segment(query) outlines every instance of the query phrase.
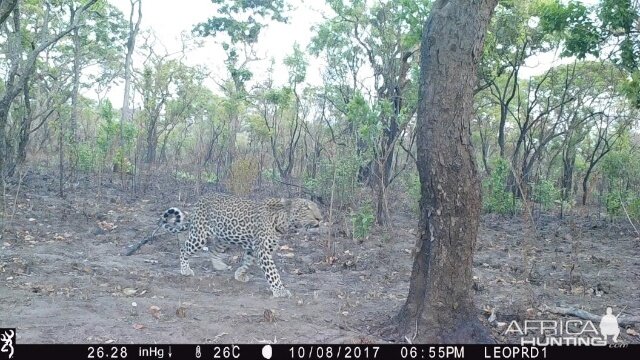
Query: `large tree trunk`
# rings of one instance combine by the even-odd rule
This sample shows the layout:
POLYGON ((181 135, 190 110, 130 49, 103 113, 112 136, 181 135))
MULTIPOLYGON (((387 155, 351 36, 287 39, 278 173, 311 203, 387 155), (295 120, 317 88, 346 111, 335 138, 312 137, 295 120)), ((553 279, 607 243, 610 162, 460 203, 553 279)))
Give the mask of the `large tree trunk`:
POLYGON ((473 91, 476 84, 477 65, 482 54, 485 31, 498 0, 437 0, 422 32, 420 100, 417 117, 417 165, 421 182, 420 229, 408 297, 398 316, 400 335, 415 338, 414 342, 443 342, 462 343, 491 341, 488 331, 481 324, 470 294, 472 282, 472 262, 481 206, 480 188, 470 138, 470 122, 473 112, 473 91))

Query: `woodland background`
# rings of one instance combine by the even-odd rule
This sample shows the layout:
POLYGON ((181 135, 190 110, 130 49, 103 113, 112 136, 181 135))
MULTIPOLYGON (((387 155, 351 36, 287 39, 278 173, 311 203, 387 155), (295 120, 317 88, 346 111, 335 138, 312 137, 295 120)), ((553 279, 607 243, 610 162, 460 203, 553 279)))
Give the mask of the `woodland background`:
MULTIPOLYGON (((218 14, 184 34, 182 51, 168 52, 158 45, 152 29, 145 28, 142 0, 130 0, 130 12, 124 13, 106 0, 1 0, 0 9, 0 169, 2 173, 1 236, 8 249, 29 233, 30 215, 20 215, 34 206, 72 207, 95 202, 95 214, 81 210, 87 219, 97 220, 102 231, 112 232, 117 221, 99 213, 104 205, 155 200, 143 218, 151 229, 163 207, 190 205, 209 191, 223 191, 245 196, 305 196, 321 204, 330 226, 320 254, 329 265, 344 256, 335 248, 348 239, 359 245, 371 239, 381 240, 382 247, 402 235, 411 242, 416 233, 398 235, 418 221, 420 186, 416 164, 416 133, 421 35, 431 7, 431 1, 359 1, 327 0, 323 22, 313 26, 309 44, 294 44, 281 64, 259 57, 255 50, 263 30, 273 23, 287 23, 292 7, 305 5, 282 1, 244 1, 212 0, 218 14), (223 72, 186 64, 191 50, 202 46, 202 39, 212 39, 225 55, 223 72), (287 67, 287 79, 254 76, 256 63, 287 67), (312 60, 323 63, 321 85, 306 81, 312 60), (125 87, 122 101, 115 102, 109 95, 116 85, 125 87)), ((482 185, 483 223, 490 228, 498 221, 508 232, 523 225, 531 239, 553 232, 558 239, 576 238, 576 223, 622 230, 606 231, 593 240, 615 243, 618 237, 640 237, 640 134, 637 127, 640 102, 640 4, 630 0, 603 0, 596 2, 546 0, 500 1, 489 26, 474 92, 475 114, 471 123, 471 137, 482 185), (532 72, 529 65, 544 57, 557 59, 552 65, 532 72)), ((523 265, 513 272, 529 281, 536 269, 523 254, 523 265)), ((121 247, 144 234, 137 232, 112 241, 121 247)), ((571 267, 568 292, 576 290, 571 267)), ((143 222, 130 225, 138 231, 147 230, 143 222)))

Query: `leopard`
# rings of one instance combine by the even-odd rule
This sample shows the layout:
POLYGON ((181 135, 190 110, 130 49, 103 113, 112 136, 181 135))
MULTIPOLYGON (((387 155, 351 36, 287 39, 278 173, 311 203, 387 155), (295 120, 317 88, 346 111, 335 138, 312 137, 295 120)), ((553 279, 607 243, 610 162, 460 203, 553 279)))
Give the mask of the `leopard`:
POLYGON ((243 247, 244 253, 241 264, 234 273, 234 278, 238 281, 247 283, 250 279, 248 270, 257 260, 269 284, 273 297, 291 297, 291 292, 285 288, 273 259, 273 254, 278 246, 281 235, 303 228, 318 228, 323 220, 320 209, 315 202, 302 198, 269 198, 257 201, 230 194, 212 193, 198 200, 189 219, 181 209, 174 207, 167 209, 160 218, 159 225, 170 233, 188 232, 188 238, 180 245, 180 271, 182 275, 193 277, 194 273, 189 264, 189 258, 207 244, 207 240, 211 240, 211 261, 215 271, 224 271, 232 269, 220 257, 232 245, 243 247))

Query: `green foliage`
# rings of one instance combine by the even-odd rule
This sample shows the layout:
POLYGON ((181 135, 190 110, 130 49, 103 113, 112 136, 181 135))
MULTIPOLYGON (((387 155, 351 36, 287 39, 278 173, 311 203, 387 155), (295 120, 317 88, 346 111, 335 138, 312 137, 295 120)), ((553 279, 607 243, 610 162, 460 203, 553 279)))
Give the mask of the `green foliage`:
POLYGON ((547 210, 553 205, 555 201, 559 200, 561 198, 561 194, 560 190, 555 187, 553 182, 547 179, 543 179, 534 184, 532 189, 533 195, 533 200, 538 203, 541 204, 544 209, 547 210))
POLYGON ((321 159, 319 164, 317 173, 315 178, 305 177, 305 186, 319 196, 325 199, 331 199, 333 188, 334 204, 339 207, 354 203, 359 185, 357 180, 359 168, 363 163, 362 158, 358 155, 354 149, 345 149, 345 151, 338 155, 333 159, 321 159))
MULTIPOLYGON (((100 121, 98 125, 96 144, 87 144, 95 154, 91 160, 87 155, 84 161, 93 163, 92 167, 98 165, 102 166, 108 162, 111 157, 114 167, 128 173, 133 172, 133 166, 125 156, 132 149, 137 133, 137 129, 135 123, 125 123, 123 127, 124 153, 121 149, 117 149, 114 155, 113 151, 119 145, 120 129, 120 122, 116 120, 118 116, 109 100, 105 100, 99 109, 100 121), (97 145, 97 147, 91 147, 97 145)), ((83 148, 78 148, 78 157, 84 156, 81 152, 83 148)))
POLYGON ((614 189, 608 192, 606 198, 606 206, 607 214, 614 216, 624 216, 629 215, 630 219, 640 220, 640 194, 635 194, 631 191, 627 191, 614 189))
POLYGON ((202 175, 204 181, 208 183, 213 184, 217 183, 218 179, 215 173, 213 172, 209 172, 205 171, 202 175))
POLYGON ((493 166, 493 171, 490 177, 486 178, 483 182, 483 206, 486 211, 491 213, 508 214, 513 214, 516 210, 514 207, 514 200, 512 192, 507 189, 507 180, 511 172, 507 161, 503 159, 498 159, 493 166))
POLYGON ((280 181, 282 180, 279 172, 274 168, 264 168, 262 172, 262 177, 268 180, 273 182, 280 181))
POLYGON ((118 149, 115 154, 113 161, 113 165, 116 172, 122 172, 128 174, 132 174, 134 169, 133 165, 126 157, 122 149, 118 149))
POLYGON ((194 31, 201 36, 215 36, 220 33, 227 34, 232 44, 241 43, 256 43, 261 30, 265 27, 268 19, 280 22, 286 22, 285 12, 289 9, 284 0, 259 0, 243 1, 221 0, 212 0, 211 2, 216 5, 217 15, 210 18, 205 22, 195 26, 194 31))
MULTIPOLYGON (((197 180, 197 176, 189 172, 188 172, 180 170, 176 171, 176 178, 182 180, 195 181, 197 180)), ((203 181, 204 181, 208 183, 216 183, 217 181, 217 177, 215 173, 204 171, 201 175, 203 181)))
POLYGON ((367 203, 362 206, 356 211, 351 214, 351 221, 353 228, 353 237, 356 239, 360 239, 368 237, 375 221, 375 216, 373 208, 370 203, 367 203))
POLYGON ((375 144, 375 140, 381 133, 383 124, 380 122, 375 109, 368 103, 362 94, 358 92, 355 94, 353 99, 347 104, 347 120, 354 124, 361 139, 370 144, 375 144))
POLYGON ((636 183, 635 184, 640 186, 640 158, 637 153, 637 149, 632 148, 628 133, 627 135, 623 135, 622 139, 616 144, 615 149, 608 154, 603 160, 602 165, 602 171, 609 181, 612 184, 617 187, 622 187, 621 183, 626 182, 636 183))
POLYGON ((80 143, 82 144, 77 144, 75 150, 78 162, 78 168, 82 171, 91 171, 95 170, 98 154, 93 147, 89 144, 85 143, 80 143))
POLYGON ((632 78, 638 70, 640 55, 640 39, 637 35, 634 24, 638 22, 639 18, 637 3, 627 0, 601 0, 598 6, 588 7, 577 1, 564 2, 559 0, 541 2, 542 6, 541 27, 546 31, 557 34, 564 40, 563 56, 575 56, 579 59, 584 59, 586 55, 602 56, 607 58, 629 73, 629 86, 627 86, 627 94, 638 106, 640 97, 637 80, 632 78))
MULTIPOLYGON (((106 155, 113 146, 118 142, 120 131, 120 126, 119 122, 105 121, 99 125, 97 142, 98 148, 103 155, 106 155)), ((134 123, 125 123, 123 129, 123 139, 125 144, 125 150, 129 151, 137 134, 137 130, 134 123)))
POLYGON ((635 198, 631 198, 629 201, 628 205, 626 205, 627 211, 628 213, 631 218, 636 220, 640 220, 640 196, 636 196, 635 198))
POLYGON ((196 181, 196 176, 188 172, 180 170, 179 169, 176 173, 176 178, 180 180, 196 181))
POLYGON ((606 210, 609 215, 617 216, 622 214, 622 200, 624 196, 623 192, 614 190, 607 193, 606 200, 606 210))
POLYGON ((240 54, 247 49, 241 45, 251 45, 257 43, 261 30, 266 27, 269 21, 284 22, 288 21, 285 15, 290 6, 283 0, 254 0, 246 1, 224 0, 211 0, 216 8, 217 15, 213 16, 206 21, 195 26, 193 32, 200 36, 211 36, 226 35, 226 39, 222 41, 222 48, 228 54, 225 62, 227 69, 239 91, 243 90, 244 84, 252 78, 252 74, 246 66, 246 61, 240 61, 240 54))
POLYGON ((289 71, 289 82, 292 84, 296 84, 301 83, 305 80, 308 63, 303 51, 300 48, 299 44, 296 42, 293 47, 293 53, 284 58, 284 63, 289 71))

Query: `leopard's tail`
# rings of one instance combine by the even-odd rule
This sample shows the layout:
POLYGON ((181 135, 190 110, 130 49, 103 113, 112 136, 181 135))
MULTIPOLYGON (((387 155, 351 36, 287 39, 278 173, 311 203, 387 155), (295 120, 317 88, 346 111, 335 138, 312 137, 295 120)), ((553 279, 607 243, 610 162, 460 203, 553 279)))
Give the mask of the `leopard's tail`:
POLYGON ((159 225, 163 228, 172 233, 176 233, 187 230, 190 226, 190 222, 186 218, 185 214, 179 208, 173 207, 166 210, 163 214, 160 220, 159 225), (170 220, 174 220, 171 223, 170 220))

